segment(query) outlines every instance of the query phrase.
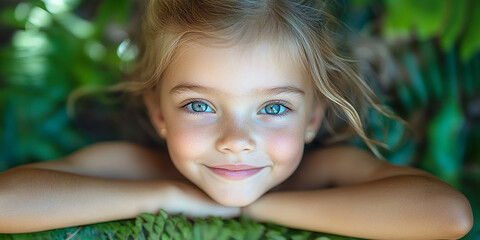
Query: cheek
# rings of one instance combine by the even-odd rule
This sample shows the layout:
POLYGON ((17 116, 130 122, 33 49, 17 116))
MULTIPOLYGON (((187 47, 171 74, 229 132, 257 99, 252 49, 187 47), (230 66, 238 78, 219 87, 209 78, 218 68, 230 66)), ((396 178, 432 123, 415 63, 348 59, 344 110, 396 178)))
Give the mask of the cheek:
POLYGON ((304 148, 303 139, 303 131, 297 127, 286 129, 282 129, 279 131, 275 131, 267 135, 265 143, 265 149, 267 153, 272 159, 274 163, 280 171, 282 172, 278 174, 291 174, 295 170, 299 163, 302 157, 304 148))
POLYGON ((175 164, 187 162, 194 161, 204 154, 211 146, 209 139, 211 139, 212 130, 208 129, 209 128, 195 126, 181 121, 177 121, 169 125, 166 139, 170 155, 175 164))

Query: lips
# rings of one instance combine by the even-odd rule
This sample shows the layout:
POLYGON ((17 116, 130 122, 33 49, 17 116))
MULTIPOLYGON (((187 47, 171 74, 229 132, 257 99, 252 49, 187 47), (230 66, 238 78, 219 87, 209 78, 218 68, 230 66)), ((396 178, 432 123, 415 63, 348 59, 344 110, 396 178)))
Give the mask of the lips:
POLYGON ((211 167, 207 166, 207 167, 210 171, 219 176, 230 180, 243 180, 255 175, 263 169, 266 167, 260 167, 248 165, 222 165, 220 166, 211 167))

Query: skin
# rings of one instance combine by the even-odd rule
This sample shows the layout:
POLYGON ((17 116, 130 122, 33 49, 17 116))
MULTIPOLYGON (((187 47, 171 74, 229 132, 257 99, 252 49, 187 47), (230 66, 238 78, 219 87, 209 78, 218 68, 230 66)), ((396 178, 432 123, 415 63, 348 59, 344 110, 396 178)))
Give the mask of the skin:
POLYGON ((325 148, 303 154, 303 145, 309 132, 317 132, 323 117, 322 103, 316 102, 308 82, 291 57, 271 45, 238 45, 220 48, 197 43, 180 46, 174 62, 169 66, 158 90, 144 96, 152 122, 160 135, 167 140, 169 154, 147 149, 129 143, 103 143, 90 146, 62 159, 22 166, 0 174, 0 232, 29 232, 134 217, 142 212, 155 212, 162 208, 173 214, 181 212, 191 217, 212 215, 234 217, 242 213, 260 221, 271 221, 291 227, 373 239, 458 239, 471 229, 473 221, 469 202, 461 193, 432 175, 413 168, 392 165, 356 148, 341 146, 325 148), (206 166, 226 163, 257 164, 265 167, 260 173, 240 181, 228 181, 212 174, 206 166), (284 117, 266 116, 263 109, 274 100, 284 103, 293 110, 284 117), (212 111, 193 114, 190 103, 192 99, 206 103, 212 111), (280 86, 290 86, 300 90, 304 94, 269 92, 265 91, 280 86))
POLYGON ((305 135, 309 132, 317 132, 323 116, 320 104, 314 104, 313 89, 296 63, 279 49, 265 44, 260 44, 252 48, 242 45, 236 45, 232 47, 214 47, 197 43, 191 43, 178 49, 176 60, 169 66, 159 87, 160 104, 147 98, 152 121, 157 130, 166 140, 171 159, 179 171, 216 201, 227 206, 247 206, 270 189, 282 182, 294 172, 301 160, 303 153, 305 135), (226 164, 243 164, 266 167, 256 175, 241 181, 233 181, 217 176, 207 166, 220 166, 226 164), (191 101, 207 105, 207 112, 193 112, 191 101), (264 108, 273 105, 280 107, 278 114, 267 114, 264 108))

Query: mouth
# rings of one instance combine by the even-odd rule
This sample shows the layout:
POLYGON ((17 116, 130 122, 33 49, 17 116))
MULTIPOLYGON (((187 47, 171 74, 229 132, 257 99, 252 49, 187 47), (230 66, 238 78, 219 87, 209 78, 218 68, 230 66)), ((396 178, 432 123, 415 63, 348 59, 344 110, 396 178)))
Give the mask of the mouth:
POLYGON ((266 167, 261 167, 246 165, 223 165, 221 166, 211 167, 207 166, 208 169, 213 173, 223 178, 225 178, 229 180, 242 180, 246 179, 255 175, 263 169, 266 167))

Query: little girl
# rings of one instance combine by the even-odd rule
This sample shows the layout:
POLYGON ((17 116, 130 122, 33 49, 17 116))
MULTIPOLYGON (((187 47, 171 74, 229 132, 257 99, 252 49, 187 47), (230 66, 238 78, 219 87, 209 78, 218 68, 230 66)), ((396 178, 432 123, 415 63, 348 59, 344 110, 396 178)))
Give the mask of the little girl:
POLYGON ((363 122, 366 108, 371 107, 382 114, 392 116, 377 103, 373 94, 348 61, 337 54, 328 26, 330 17, 313 1, 275 0, 151 0, 144 15, 141 51, 131 80, 121 85, 127 92, 143 98, 153 125, 157 132, 166 142, 169 151, 153 150, 127 143, 114 142, 95 144, 59 160, 21 166, 0 174, 0 233, 30 232, 134 217, 143 212, 155 213, 161 208, 172 214, 183 213, 191 218, 212 215, 228 218, 245 214, 259 221, 272 221, 289 227, 365 238, 386 239, 456 239, 466 234, 472 226, 472 215, 469 203, 463 195, 437 178, 420 170, 392 165, 362 150, 345 146, 336 146, 304 152, 304 145, 314 139, 321 126, 329 127, 328 119, 336 116, 345 120, 377 156, 376 147, 381 144, 365 135, 363 122))

